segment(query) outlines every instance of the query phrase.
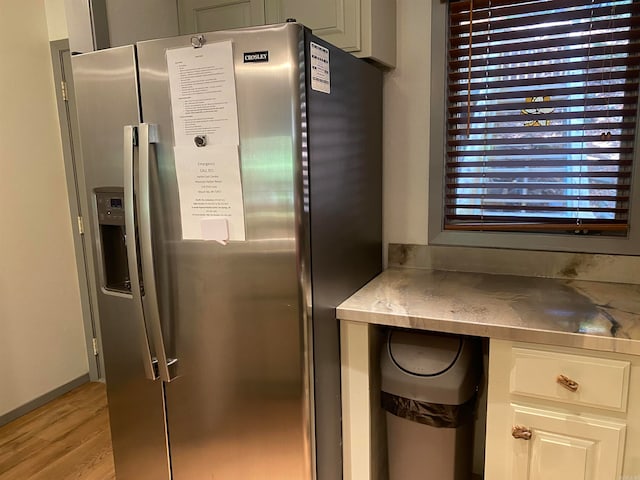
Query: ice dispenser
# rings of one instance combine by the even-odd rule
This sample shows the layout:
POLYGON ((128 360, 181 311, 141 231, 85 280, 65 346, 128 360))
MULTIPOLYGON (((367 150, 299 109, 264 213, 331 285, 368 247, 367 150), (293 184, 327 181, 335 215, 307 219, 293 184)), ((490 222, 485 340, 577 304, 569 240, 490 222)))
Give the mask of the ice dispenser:
POLYGON ((109 290, 127 293, 131 291, 127 259, 124 204, 124 194, 122 188, 100 188, 95 191, 101 247, 104 287, 109 290))

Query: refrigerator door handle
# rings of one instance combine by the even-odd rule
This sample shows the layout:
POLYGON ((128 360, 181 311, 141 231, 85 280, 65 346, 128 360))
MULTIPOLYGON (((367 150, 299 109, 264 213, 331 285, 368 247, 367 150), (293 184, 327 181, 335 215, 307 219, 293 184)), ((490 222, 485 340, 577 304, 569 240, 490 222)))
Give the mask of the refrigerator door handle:
POLYGON ((128 267, 135 314, 138 323, 141 327, 144 371, 147 378, 154 381, 158 378, 156 364, 151 352, 142 303, 142 288, 139 276, 136 234, 135 202, 134 185, 134 151, 137 141, 137 127, 129 125, 124 127, 124 190, 126 242, 128 267))
POLYGON ((138 191, 139 195, 138 208, 138 218, 141 260, 145 291, 143 306, 145 317, 152 339, 158 362, 157 367, 160 378, 166 382, 170 382, 174 377, 168 368, 177 363, 177 359, 167 358, 164 339, 160 317, 155 275, 151 223, 150 196, 150 167, 151 145, 158 142, 157 125, 142 123, 139 126, 139 152, 138 191))

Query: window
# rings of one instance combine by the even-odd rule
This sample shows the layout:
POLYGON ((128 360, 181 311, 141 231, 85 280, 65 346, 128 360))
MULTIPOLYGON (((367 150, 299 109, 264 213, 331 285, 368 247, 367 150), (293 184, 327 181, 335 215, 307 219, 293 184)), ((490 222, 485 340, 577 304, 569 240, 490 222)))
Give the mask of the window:
MULTIPOLYGON (((439 88, 444 93, 442 129, 434 128, 435 114, 432 118, 432 164, 444 158, 436 179, 432 168, 431 187, 439 197, 431 206, 430 215, 437 217, 435 243, 623 253, 640 253, 633 218, 638 218, 639 202, 634 210, 640 184, 633 159, 638 157, 636 126, 640 69, 640 0, 601 1, 597 0, 450 0, 445 27, 439 27, 442 39, 433 41, 434 78, 440 62, 443 78, 432 83, 433 101, 439 88), (437 55, 439 43, 446 55, 437 55), (434 204, 440 209, 434 216, 434 204)), ((434 7, 434 28, 438 21, 436 16, 438 7, 434 7)))

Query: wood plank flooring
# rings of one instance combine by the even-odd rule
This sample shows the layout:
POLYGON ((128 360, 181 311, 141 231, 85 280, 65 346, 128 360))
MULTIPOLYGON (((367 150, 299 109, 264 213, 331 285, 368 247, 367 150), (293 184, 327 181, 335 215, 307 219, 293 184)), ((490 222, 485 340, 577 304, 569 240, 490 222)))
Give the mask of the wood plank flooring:
MULTIPOLYGON (((98 383, 87 383, 22 417, 0 428, 0 480, 115 480, 108 416, 105 385, 98 383)), ((479 475, 475 480, 483 480, 479 475)))
POLYGON ((108 416, 105 385, 98 383, 87 383, 18 419, 0 428, 0 480, 115 480, 108 416))

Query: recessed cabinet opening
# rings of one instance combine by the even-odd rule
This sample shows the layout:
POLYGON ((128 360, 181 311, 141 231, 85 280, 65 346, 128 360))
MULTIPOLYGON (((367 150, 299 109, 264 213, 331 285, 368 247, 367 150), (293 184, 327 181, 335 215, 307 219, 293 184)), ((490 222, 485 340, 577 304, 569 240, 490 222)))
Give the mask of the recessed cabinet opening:
POLYGON ((423 480, 432 475, 453 480, 483 479, 487 404, 487 387, 489 348, 488 339, 412 330, 377 328, 374 337, 376 345, 371 347, 372 387, 379 385, 372 397, 372 451, 384 452, 384 458, 372 458, 372 471, 380 470, 383 478, 391 480, 423 480))

